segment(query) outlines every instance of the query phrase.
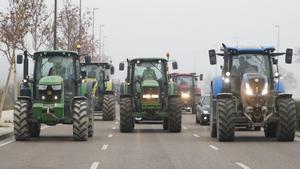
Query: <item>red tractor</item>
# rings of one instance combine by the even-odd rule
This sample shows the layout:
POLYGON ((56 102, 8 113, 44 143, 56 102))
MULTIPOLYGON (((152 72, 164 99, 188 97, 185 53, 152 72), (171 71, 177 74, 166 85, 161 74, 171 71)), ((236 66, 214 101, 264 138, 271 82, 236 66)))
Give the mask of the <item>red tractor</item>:
POLYGON ((191 110, 193 115, 194 114, 196 113, 196 105, 199 101, 201 96, 201 91, 198 84, 198 77, 199 77, 201 81, 203 79, 203 75, 197 76, 196 73, 173 73, 169 75, 172 80, 176 85, 178 94, 180 94, 183 105, 184 106, 182 106, 184 110, 190 112, 191 110))

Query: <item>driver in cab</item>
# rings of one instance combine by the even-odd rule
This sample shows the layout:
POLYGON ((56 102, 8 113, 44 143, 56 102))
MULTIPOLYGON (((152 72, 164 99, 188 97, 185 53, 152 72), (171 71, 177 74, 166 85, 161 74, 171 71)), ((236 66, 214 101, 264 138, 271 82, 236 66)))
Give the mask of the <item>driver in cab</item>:
POLYGON ((144 70, 143 75, 143 79, 146 80, 157 80, 156 74, 154 70, 149 66, 144 70))

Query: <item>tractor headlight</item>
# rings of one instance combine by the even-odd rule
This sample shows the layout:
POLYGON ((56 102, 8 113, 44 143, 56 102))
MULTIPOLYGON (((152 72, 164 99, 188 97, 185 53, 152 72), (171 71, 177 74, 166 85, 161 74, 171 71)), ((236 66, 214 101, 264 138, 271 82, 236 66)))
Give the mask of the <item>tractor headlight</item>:
POLYGON ((55 90, 61 90, 62 86, 60 85, 52 85, 52 89, 55 90))
POLYGON ((229 73, 229 76, 226 75, 226 77, 222 77, 222 78, 225 83, 229 83, 230 81, 230 77, 229 79, 230 73, 228 72, 225 74, 229 73))
POLYGON ((157 94, 153 94, 152 93, 151 98, 156 99, 160 98, 159 97, 159 95, 157 94))
POLYGON ((203 114, 208 114, 210 113, 206 110, 203 110, 203 114))
POLYGON ((41 99, 44 100, 45 100, 45 96, 42 96, 41 99))
POLYGON ((264 87, 262 91, 261 95, 267 95, 268 93, 268 84, 267 82, 264 86, 264 87))
POLYGON ((143 99, 151 99, 151 95, 149 94, 143 94, 143 99))
POLYGON ((226 72, 225 75, 228 77, 231 75, 230 72, 226 72))
POLYGON ((253 92, 249 84, 247 83, 245 83, 246 91, 245 90, 246 95, 251 96, 253 95, 253 92))
POLYGON ((181 92, 181 97, 184 98, 189 98, 190 96, 190 92, 181 92))
POLYGON ((40 90, 46 90, 47 86, 48 85, 39 85, 38 88, 40 90))

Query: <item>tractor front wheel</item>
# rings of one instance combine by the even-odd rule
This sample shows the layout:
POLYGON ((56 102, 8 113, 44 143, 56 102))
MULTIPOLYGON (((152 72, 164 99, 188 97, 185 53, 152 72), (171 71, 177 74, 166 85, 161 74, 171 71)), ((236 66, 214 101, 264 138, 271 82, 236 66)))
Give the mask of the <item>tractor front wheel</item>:
POLYGON ((277 130, 277 140, 280 141, 294 141, 296 126, 296 110, 295 101, 291 98, 280 98, 277 100, 277 104, 276 106, 279 114, 279 118, 277 130))
POLYGON ((88 136, 88 120, 89 122, 88 112, 87 101, 83 100, 78 100, 77 102, 76 100, 73 106, 73 139, 76 141, 86 141, 88 136))
POLYGON ((231 99, 225 98, 223 99, 218 99, 217 102, 217 137, 219 141, 233 141, 234 139, 235 121, 235 104, 233 100, 231 99))
POLYGON ((30 123, 30 136, 33 137, 39 137, 40 135, 41 126, 40 123, 30 123))
POLYGON ((14 107, 14 133, 16 141, 22 141, 26 140, 29 136, 30 135, 29 128, 28 117, 29 109, 29 105, 28 101, 18 100, 17 100, 14 107))
POLYGON ((104 95, 103 102, 103 109, 102 107, 103 115, 103 120, 106 121, 111 121, 115 120, 116 115, 115 114, 115 96, 112 94, 108 94, 110 95, 104 95))
POLYGON ((182 110, 181 102, 180 98, 173 97, 169 99, 168 110, 169 118, 168 116, 169 122, 169 132, 171 132, 176 133, 181 132, 182 126, 181 128, 182 122, 182 113, 181 108, 182 110))
POLYGON ((123 132, 132 132, 134 128, 134 121, 132 113, 133 113, 133 107, 132 102, 130 98, 121 98, 120 101, 120 131, 123 132))

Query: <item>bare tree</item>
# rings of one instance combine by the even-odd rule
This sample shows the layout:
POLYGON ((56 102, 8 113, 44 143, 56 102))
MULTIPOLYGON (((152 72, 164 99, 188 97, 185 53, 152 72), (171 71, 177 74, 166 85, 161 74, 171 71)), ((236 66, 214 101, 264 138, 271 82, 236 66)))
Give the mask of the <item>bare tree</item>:
POLYGON ((79 43, 81 46, 81 53, 87 54, 95 48, 92 42, 92 37, 89 33, 89 29, 91 28, 91 22, 92 20, 90 16, 90 12, 84 13, 80 23, 79 12, 79 8, 73 4, 69 1, 65 1, 64 6, 59 13, 57 22, 58 36, 58 47, 61 49, 71 50, 76 51, 76 47, 79 43))
POLYGON ((0 119, 2 112, 3 106, 7 92, 8 84, 10 79, 11 73, 13 73, 14 89, 14 100, 16 99, 17 95, 16 71, 16 65, 15 61, 16 49, 24 49, 25 44, 24 43, 24 38, 28 32, 28 28, 30 27, 29 16, 30 18, 30 12, 28 6, 27 0, 19 1, 9 0, 9 5, 6 12, 0 12, 0 19, 1 23, 0 27, 0 51, 2 51, 10 64, 9 72, 5 83, 2 95, 0 106, 0 119))
MULTIPOLYGON (((31 15, 30 16, 30 25, 31 23, 29 30, 30 34, 32 37, 32 47, 34 51, 36 51, 40 49, 43 45, 47 45, 48 43, 47 41, 52 39, 48 39, 49 36, 52 36, 51 20, 49 19, 51 15, 51 12, 48 12, 47 7, 45 0, 28 0, 28 7, 30 10, 31 15)), ((52 40, 51 43, 53 42, 52 40)))

